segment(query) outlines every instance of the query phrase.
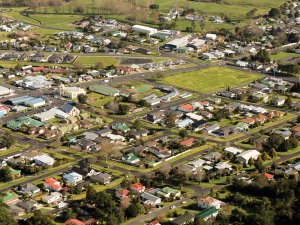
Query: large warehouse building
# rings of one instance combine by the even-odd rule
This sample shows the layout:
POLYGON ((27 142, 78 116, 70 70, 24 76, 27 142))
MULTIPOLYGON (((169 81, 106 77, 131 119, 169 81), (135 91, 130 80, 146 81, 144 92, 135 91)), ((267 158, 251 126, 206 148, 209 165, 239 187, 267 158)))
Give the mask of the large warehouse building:
POLYGON ((185 36, 184 37, 175 39, 169 42, 164 45, 164 48, 169 49, 174 49, 186 46, 189 42, 189 39, 192 37, 189 35, 185 36))
POLYGON ((153 28, 140 25, 134 25, 133 27, 132 25, 132 30, 139 33, 148 34, 149 36, 154 34, 157 33, 157 29, 153 28))

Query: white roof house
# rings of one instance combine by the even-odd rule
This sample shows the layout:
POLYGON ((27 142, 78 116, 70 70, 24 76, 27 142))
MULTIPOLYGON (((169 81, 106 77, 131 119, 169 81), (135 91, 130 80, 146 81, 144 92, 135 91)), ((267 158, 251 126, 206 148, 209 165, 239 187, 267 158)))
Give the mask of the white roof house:
POLYGON ((86 93, 85 89, 78 87, 68 87, 67 85, 67 87, 63 85, 60 85, 60 95, 64 97, 73 98, 77 98, 78 95, 82 94, 86 94, 86 93))
POLYGON ((124 136, 112 134, 108 134, 106 137, 113 141, 119 141, 124 142, 126 138, 124 136))
POLYGON ((132 25, 132 30, 139 33, 144 33, 149 35, 153 35, 153 34, 157 33, 157 29, 145 26, 139 25, 134 25, 133 27, 132 25))
POLYGON ((55 162, 54 158, 53 158, 46 154, 40 154, 42 155, 38 155, 33 158, 36 164, 41 165, 47 165, 52 166, 55 162))
POLYGON ((15 91, 14 90, 1 86, 0 87, 0 97, 3 97, 11 94, 15 91))
POLYGON ((68 183, 69 183, 74 186, 75 186, 80 182, 84 179, 83 178, 82 175, 79 174, 75 172, 70 172, 72 173, 65 174, 63 175, 63 179, 68 183))
POLYGON ((194 120, 198 121, 203 120, 203 116, 195 114, 196 113, 187 113, 186 116, 193 120, 194 120))
POLYGON ((57 108, 52 108, 47 111, 39 113, 33 115, 33 117, 41 121, 46 121, 52 119, 56 117, 64 119, 68 118, 69 116, 68 114, 57 108))
POLYGON ((227 153, 234 155, 241 153, 242 153, 242 150, 235 147, 228 147, 224 149, 224 152, 227 153))
POLYGON ((58 192, 53 192, 49 195, 46 195, 42 197, 42 201, 45 203, 50 204, 52 203, 61 201, 62 197, 62 194, 58 192))
POLYGON ((215 34, 208 33, 207 35, 206 33, 206 39, 213 40, 213 41, 217 39, 217 35, 215 34))
POLYGON ((254 160, 256 160, 261 153, 260 153, 256 150, 248 150, 246 151, 245 151, 237 155, 237 161, 239 161, 239 162, 244 164, 248 164, 248 161, 252 158, 254 160))
POLYGON ((206 161, 202 159, 196 159, 196 160, 189 162, 188 165, 190 165, 196 168, 203 166, 206 161))

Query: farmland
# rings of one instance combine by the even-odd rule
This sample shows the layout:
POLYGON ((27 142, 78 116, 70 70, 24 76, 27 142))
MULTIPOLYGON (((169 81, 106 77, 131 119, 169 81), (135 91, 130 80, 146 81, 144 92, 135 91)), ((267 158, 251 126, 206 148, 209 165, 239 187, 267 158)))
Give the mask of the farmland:
POLYGON ((163 78, 159 80, 162 83, 176 86, 180 88, 183 88, 203 93, 212 93, 223 89, 227 86, 234 87, 244 85, 256 79, 260 78, 260 75, 232 69, 220 67, 213 67, 195 71, 164 76, 163 78))

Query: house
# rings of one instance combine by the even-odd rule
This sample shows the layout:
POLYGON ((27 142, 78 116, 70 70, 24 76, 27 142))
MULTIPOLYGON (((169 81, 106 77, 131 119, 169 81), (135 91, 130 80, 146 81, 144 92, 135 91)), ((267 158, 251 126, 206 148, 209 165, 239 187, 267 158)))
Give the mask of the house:
POLYGON ((252 158, 254 160, 256 160, 261 153, 260 153, 256 150, 248 150, 246 151, 245 151, 237 155, 237 161, 243 164, 248 164, 248 161, 252 158))
POLYGON ((0 103, 0 117, 6 115, 10 110, 10 108, 4 105, 1 105, 0 103))
POLYGON ((286 99, 283 97, 274 96, 271 101, 272 104, 276 106, 283 106, 285 102, 286 99))
POLYGON ((208 41, 209 40, 215 41, 217 39, 217 35, 216 34, 208 33, 207 33, 205 37, 208 41))
POLYGON ((19 196, 13 193, 8 192, 4 192, 6 193, 3 193, 2 200, 3 203, 8 204, 16 202, 19 200, 19 196))
POLYGON ((192 223, 194 221, 195 217, 194 215, 189 213, 186 213, 178 217, 171 221, 171 224, 178 225, 183 225, 192 223))
POLYGON ((176 124, 177 127, 181 129, 182 128, 188 127, 190 125, 194 123, 194 121, 188 118, 185 118, 185 119, 177 121, 176 124))
POLYGON ((224 152, 231 155, 236 155, 241 153, 243 151, 235 147, 228 147, 224 149, 224 152))
POLYGON ((91 180, 94 181, 104 184, 107 184, 111 182, 112 178, 113 177, 109 174, 105 173, 98 173, 96 174, 95 174, 91 176, 90 177, 91 180))
POLYGON ((112 130, 111 129, 107 127, 108 128, 103 128, 100 130, 96 131, 96 133, 102 137, 108 136, 107 135, 112 133, 112 130))
POLYGON ((44 195, 42 198, 42 202, 49 204, 56 203, 56 202, 60 202, 62 199, 62 194, 58 192, 52 192, 48 195, 44 195))
POLYGON ((156 124, 162 121, 165 115, 165 112, 161 111, 159 111, 154 113, 148 114, 146 116, 146 120, 155 124, 156 124))
POLYGON ((128 124, 124 123, 115 123, 117 124, 113 124, 111 127, 113 131, 114 130, 126 133, 127 132, 131 129, 126 125, 128 124))
POLYGON ((143 193, 145 190, 145 186, 144 186, 140 183, 133 183, 135 184, 131 184, 129 188, 130 190, 136 193, 143 193))
POLYGON ((168 187, 164 187, 164 188, 158 190, 156 194, 156 195, 160 197, 167 198, 173 197, 176 198, 181 196, 181 191, 168 187))
POLYGON ((257 122, 261 124, 265 123, 267 119, 267 116, 266 116, 262 114, 259 114, 252 116, 252 119, 256 120, 254 121, 257 122))
POLYGON ((255 119, 250 117, 247 117, 240 120, 240 122, 241 122, 248 125, 249 127, 249 125, 253 125, 255 123, 255 119))
POLYGON ((117 198, 122 199, 128 197, 128 195, 130 191, 126 189, 124 189, 116 192, 116 196, 117 198))
POLYGON ((248 67, 249 63, 247 62, 238 60, 236 63, 236 66, 244 68, 248 67))
POLYGON ((37 187, 37 186, 30 183, 28 183, 26 184, 22 186, 21 185, 21 190, 19 192, 23 194, 30 194, 28 195, 32 196, 40 192, 41 191, 40 188, 37 187))
POLYGON ((273 180, 274 176, 275 175, 270 174, 265 172, 265 173, 262 174, 262 176, 269 180, 273 180))
POLYGON ((53 166, 54 162, 55 162, 54 158, 53 158, 46 154, 42 154, 35 156, 33 159, 37 165, 42 165, 40 166, 44 165, 53 166))
POLYGON ((87 224, 79 220, 75 219, 69 219, 62 224, 64 225, 87 225, 87 224))
POLYGON ((87 178, 97 173, 93 168, 89 167, 85 167, 81 168, 74 166, 71 171, 81 175, 83 178, 87 178))
POLYGON ((84 179, 83 178, 82 175, 79 174, 75 172, 71 172, 71 173, 64 174, 63 177, 63 178, 65 181, 73 186, 75 186, 80 182, 84 179))
POLYGON ((0 169, 2 167, 6 167, 7 165, 7 164, 6 160, 2 159, 0 159, 0 169))
POLYGON ((216 207, 218 209, 222 206, 226 205, 225 204, 225 203, 219 200, 209 196, 207 197, 200 196, 197 198, 198 206, 198 207, 206 209, 207 208, 216 207))
POLYGON ((62 84, 59 87, 60 95, 64 97, 72 98, 73 99, 79 97, 77 96, 81 94, 85 95, 86 93, 85 89, 78 87, 73 87, 67 86, 67 87, 62 84))
POLYGON ((238 122, 236 125, 237 130, 241 132, 244 132, 249 130, 249 124, 242 122, 238 122))
POLYGON ((194 138, 187 138, 187 139, 180 141, 179 144, 180 145, 184 147, 190 147, 194 144, 195 140, 194 138))
POLYGON ((60 182, 53 178, 46 178, 44 182, 44 187, 51 190, 56 191, 60 191, 62 188, 61 184, 60 183, 60 182))
POLYGON ((220 129, 220 126, 217 124, 214 124, 205 128, 206 132, 209 134, 214 133, 212 132, 216 131, 220 129))
POLYGON ((76 117, 80 115, 80 110, 73 105, 67 102, 65 102, 61 108, 62 111, 70 116, 76 117))
POLYGON ((37 210, 38 202, 32 199, 25 201, 21 201, 16 204, 19 207, 25 210, 27 213, 32 211, 37 210))
POLYGON ((215 207, 211 207, 209 208, 208 208, 202 211, 198 214, 197 213, 196 217, 201 219, 205 221, 209 220, 209 219, 217 216, 218 214, 219 209, 218 209, 215 207))
POLYGON ((10 204, 9 207, 10 211, 12 214, 12 215, 20 217, 24 215, 25 215, 25 210, 22 208, 14 204, 10 204))
POLYGON ((152 205, 150 206, 155 206, 161 204, 161 198, 156 196, 152 194, 147 192, 143 192, 141 195, 141 197, 144 201, 145 199, 145 203, 148 202, 146 203, 152 205))
POLYGON ((131 164, 135 164, 139 162, 140 160, 134 153, 130 153, 122 157, 122 160, 131 164))

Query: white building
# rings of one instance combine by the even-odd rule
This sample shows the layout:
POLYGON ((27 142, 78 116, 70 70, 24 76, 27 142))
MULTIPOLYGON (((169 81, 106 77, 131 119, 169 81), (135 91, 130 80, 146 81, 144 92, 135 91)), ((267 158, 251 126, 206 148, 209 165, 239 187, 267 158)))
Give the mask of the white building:
POLYGON ((4 97, 12 94, 13 92, 14 94, 14 90, 1 86, 0 87, 0 97, 4 97))
POLYGON ((86 93, 85 89, 78 87, 66 87, 62 84, 61 86, 60 84, 60 95, 64 97, 73 98, 71 99, 76 98, 77 98, 78 95, 83 94, 85 95, 86 93))
POLYGON ((248 164, 248 161, 252 158, 253 160, 257 160, 257 159, 260 154, 257 150, 248 150, 246 151, 245 151, 237 155, 237 161, 244 164, 248 164))
POLYGON ((64 173, 63 178, 65 181, 73 186, 75 186, 80 182, 84 179, 83 178, 82 175, 79 174, 75 172, 70 172, 72 173, 65 174, 64 173))
POLYGON ((235 147, 228 147, 224 149, 224 152, 229 154, 234 155, 242 153, 242 150, 235 147))
POLYGON ((149 36, 154 34, 157 33, 157 29, 153 28, 140 25, 134 25, 133 27, 132 25, 132 30, 136 32, 141 33, 148 34, 149 36))
POLYGON ((52 166, 55 162, 54 158, 53 158, 46 154, 40 154, 42 155, 38 155, 33 158, 36 164, 41 165, 45 165, 52 166))
POLYGON ((206 39, 214 41, 217 39, 217 35, 215 34, 208 33, 207 35, 206 33, 206 39))
POLYGON ((58 192, 53 192, 49 195, 47 195, 43 196, 42 201, 45 203, 50 204, 61 201, 62 199, 62 194, 58 192))

